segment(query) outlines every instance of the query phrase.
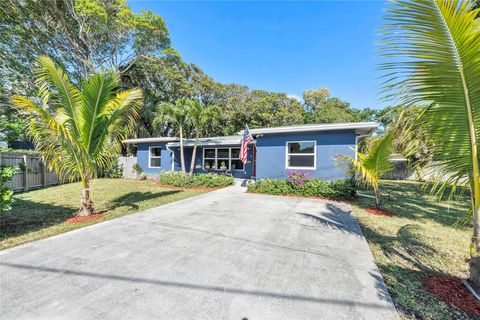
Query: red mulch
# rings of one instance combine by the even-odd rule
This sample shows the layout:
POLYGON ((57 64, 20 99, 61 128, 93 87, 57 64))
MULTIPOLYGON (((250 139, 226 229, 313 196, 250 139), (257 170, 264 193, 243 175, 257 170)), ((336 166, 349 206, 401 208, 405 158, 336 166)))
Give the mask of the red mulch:
POLYGON ((390 217, 395 216, 395 213, 391 211, 382 209, 370 208, 366 208, 365 211, 370 214, 375 215, 388 216, 390 217))
POLYGON ((279 194, 272 194, 257 192, 250 191, 246 191, 247 193, 256 194, 262 194, 266 195, 282 197, 301 198, 305 198, 322 200, 337 201, 349 201, 353 198, 335 198, 319 196, 306 196, 291 194, 287 194, 283 195, 279 194))
POLYGON ((164 188, 174 189, 181 190, 196 190, 211 191, 223 188, 225 187, 180 187, 169 185, 163 184, 159 182, 156 182, 157 185, 164 188))
POLYGON ((100 214, 90 214, 92 215, 84 216, 76 216, 65 220, 65 222, 70 223, 76 223, 88 221, 94 221, 99 219, 104 215, 100 214))
POLYGON ((472 293, 465 286, 459 278, 445 275, 436 275, 425 280, 424 284, 428 292, 436 296, 440 300, 448 304, 453 305, 467 313, 474 316, 480 316, 480 301, 476 299, 472 293))

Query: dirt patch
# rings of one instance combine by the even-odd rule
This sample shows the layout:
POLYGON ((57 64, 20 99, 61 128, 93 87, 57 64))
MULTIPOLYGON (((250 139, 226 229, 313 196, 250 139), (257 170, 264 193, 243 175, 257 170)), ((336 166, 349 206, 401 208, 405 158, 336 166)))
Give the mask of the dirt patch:
POLYGON ((367 208, 364 210, 368 213, 373 215, 388 216, 390 217, 395 216, 395 213, 391 211, 382 209, 371 208, 367 208))
POLYGON ((101 214, 90 214, 92 215, 84 216, 76 216, 65 220, 65 222, 70 223, 77 223, 89 221, 94 221, 99 219, 103 217, 103 215, 101 214))
POLYGON ((474 316, 480 316, 480 301, 476 299, 473 295, 465 286, 460 278, 444 275, 438 275, 428 278, 424 283, 427 291, 436 296, 440 300, 448 304, 453 305, 467 313, 474 316))

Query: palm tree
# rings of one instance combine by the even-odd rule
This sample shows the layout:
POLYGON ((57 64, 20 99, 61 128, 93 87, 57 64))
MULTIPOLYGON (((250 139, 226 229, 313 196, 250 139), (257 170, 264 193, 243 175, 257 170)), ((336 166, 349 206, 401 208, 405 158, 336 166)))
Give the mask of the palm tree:
POLYGON ((193 130, 195 140, 193 149, 192 154, 190 170, 190 175, 193 173, 195 166, 197 146, 198 146, 200 136, 206 132, 206 128, 207 124, 213 121, 217 113, 217 110, 215 106, 204 107, 199 100, 194 100, 189 104, 188 115, 188 122, 193 130))
POLYGON ((381 209, 381 194, 379 188, 379 181, 381 177, 392 170, 392 164, 389 160, 392 150, 392 142, 393 136, 387 133, 384 137, 376 138, 372 141, 366 152, 357 152, 357 158, 354 158, 342 155, 338 156, 339 159, 350 163, 355 174, 357 180, 364 185, 372 187, 375 195, 375 205, 377 209, 381 209))
POLYGON ((470 189, 473 218, 473 234, 471 244, 470 280, 476 288, 480 289, 480 162, 479 155, 480 123, 480 21, 479 16, 480 8, 474 9, 474 0, 421 0, 409 1, 399 0, 393 2, 393 7, 388 11, 381 41, 382 56, 389 60, 380 67, 386 72, 385 90, 387 98, 394 98, 406 105, 427 105, 421 119, 427 123, 427 129, 433 141, 432 149, 435 161, 444 175, 443 185, 463 185, 470 189))
POLYGON ((72 179, 79 178, 82 184, 81 205, 78 215, 89 215, 94 211, 89 189, 91 180, 115 158, 121 146, 121 141, 133 126, 142 97, 141 91, 136 89, 122 91, 118 91, 119 77, 117 73, 110 72, 93 74, 82 82, 78 88, 72 84, 64 70, 60 69, 49 57, 41 56, 38 60, 40 66, 37 71, 37 77, 36 81, 39 88, 39 96, 38 103, 21 96, 12 96, 12 104, 29 119, 27 133, 33 140, 36 148, 41 154, 49 165, 62 177, 66 175, 72 179))
POLYGON ((167 122, 174 125, 177 129, 179 134, 180 142, 180 149, 181 169, 183 173, 186 173, 186 170, 184 154, 184 132, 189 122, 187 122, 189 109, 192 101, 188 99, 178 99, 175 104, 167 103, 162 103, 159 109, 160 113, 156 117, 153 122, 155 124, 167 122))

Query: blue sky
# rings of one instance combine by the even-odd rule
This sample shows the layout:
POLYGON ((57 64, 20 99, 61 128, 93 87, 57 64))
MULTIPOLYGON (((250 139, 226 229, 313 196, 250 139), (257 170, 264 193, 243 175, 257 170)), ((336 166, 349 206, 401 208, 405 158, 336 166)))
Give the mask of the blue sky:
POLYGON ((181 53, 185 61, 195 63, 216 80, 225 83, 235 82, 254 88, 280 92, 300 96, 305 89, 311 89, 325 86, 329 88, 333 96, 337 96, 351 103, 352 107, 360 108, 369 107, 378 108, 382 106, 378 101, 377 87, 378 83, 378 73, 374 71, 377 63, 375 43, 383 12, 386 5, 384 1, 329 1, 307 2, 186 2, 182 1, 174 2, 129 0, 128 3, 135 12, 145 9, 149 9, 163 17, 171 34, 173 47, 181 53))

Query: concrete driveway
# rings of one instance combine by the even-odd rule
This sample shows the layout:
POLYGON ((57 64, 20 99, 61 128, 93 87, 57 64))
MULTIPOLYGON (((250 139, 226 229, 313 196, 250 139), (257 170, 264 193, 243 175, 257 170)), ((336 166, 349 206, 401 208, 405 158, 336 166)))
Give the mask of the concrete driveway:
POLYGON ((0 319, 7 319, 230 319, 237 320, 362 319, 399 319, 359 227, 346 204, 317 200, 246 194, 242 188, 235 186, 57 236, 0 252, 0 319))

